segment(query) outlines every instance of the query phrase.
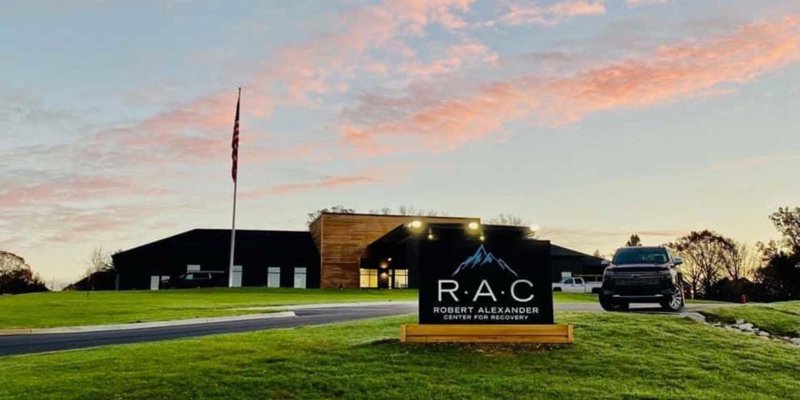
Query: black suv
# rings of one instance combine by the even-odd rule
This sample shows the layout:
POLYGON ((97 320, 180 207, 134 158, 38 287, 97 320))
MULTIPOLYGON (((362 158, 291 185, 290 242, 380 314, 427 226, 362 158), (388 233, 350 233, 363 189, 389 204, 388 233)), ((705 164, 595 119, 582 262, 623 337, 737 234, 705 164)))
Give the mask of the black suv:
POLYGON ((179 276, 170 278, 163 286, 167 288, 189 288, 212 287, 227 286, 226 276, 224 271, 192 271, 179 276))
POLYGON ((617 250, 609 266, 605 268, 601 292, 599 298, 601 306, 606 310, 613 311, 627 310, 630 303, 659 303, 664 310, 675 312, 680 310, 684 305, 683 278, 679 267, 684 261, 679 257, 675 257, 667 247, 625 247, 617 250))

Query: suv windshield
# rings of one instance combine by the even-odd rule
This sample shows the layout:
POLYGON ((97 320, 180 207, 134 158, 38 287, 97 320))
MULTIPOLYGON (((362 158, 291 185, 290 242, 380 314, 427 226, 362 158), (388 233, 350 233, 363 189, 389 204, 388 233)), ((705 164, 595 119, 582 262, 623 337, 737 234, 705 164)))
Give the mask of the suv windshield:
POLYGON ((668 254, 665 248, 647 248, 634 247, 628 248, 619 249, 613 257, 612 264, 616 265, 635 264, 663 264, 669 261, 668 254))

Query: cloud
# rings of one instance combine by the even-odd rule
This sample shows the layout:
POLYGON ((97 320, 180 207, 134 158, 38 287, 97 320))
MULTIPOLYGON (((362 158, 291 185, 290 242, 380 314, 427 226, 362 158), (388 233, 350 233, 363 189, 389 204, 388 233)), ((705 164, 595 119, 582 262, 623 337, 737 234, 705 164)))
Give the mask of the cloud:
POLYGON ((669 0, 626 0, 627 4, 634 7, 644 5, 662 4, 666 4, 669 0))
MULTIPOLYGON (((731 34, 704 39, 694 39, 660 47, 642 55, 611 62, 585 66, 566 76, 528 74, 476 85, 469 81, 461 81, 451 84, 451 90, 412 89, 404 96, 384 96, 373 94, 361 96, 356 106, 342 111, 343 127, 358 134, 359 141, 375 146, 384 146, 414 139, 432 152, 451 151, 467 143, 483 139, 487 136, 501 131, 506 123, 516 120, 528 120, 540 125, 553 126, 575 123, 590 114, 606 110, 639 108, 709 93, 720 89, 721 85, 746 83, 765 73, 800 60, 800 34, 797 16, 770 22, 759 22, 741 26, 731 34)), ((352 137, 352 133, 342 137, 352 137)))
POLYGON ((96 199, 102 196, 126 196, 138 190, 122 180, 97 176, 82 176, 80 177, 63 177, 58 180, 25 185, 11 185, 7 181, 0 193, 0 204, 9 209, 24 206, 30 207, 40 204, 51 204, 57 201, 61 203, 96 199))
POLYGON ((603 0, 586 1, 580 0, 578 1, 564 1, 556 3, 544 8, 537 5, 510 5, 505 14, 500 17, 500 21, 508 25, 514 26, 521 25, 555 25, 566 19, 581 16, 592 16, 603 15, 607 12, 603 0))
POLYGON ((274 186, 265 190, 260 190, 250 191, 243 193, 243 197, 250 198, 255 198, 273 195, 281 195, 324 189, 333 189, 347 187, 380 181, 380 178, 372 175, 346 175, 342 176, 325 176, 313 181, 287 183, 274 186))
POLYGON ((337 16, 336 31, 316 36, 310 41, 282 49, 278 56, 278 62, 267 72, 278 97, 288 104, 306 106, 315 105, 314 97, 346 88, 345 80, 354 76, 361 68, 371 71, 385 70, 386 64, 374 60, 364 53, 376 49, 386 49, 403 57, 412 58, 415 52, 401 39, 407 36, 422 36, 429 25, 437 25, 447 30, 459 30, 467 25, 462 16, 475 0, 386 0, 376 5, 361 6, 337 16))
POLYGON ((446 47, 443 51, 444 57, 440 58, 429 63, 420 63, 415 60, 399 65, 397 70, 407 76, 413 79, 425 79, 462 70, 469 65, 479 65, 485 67, 492 64, 496 64, 499 59, 498 54, 485 45, 477 41, 470 39, 465 39, 460 42, 446 47))

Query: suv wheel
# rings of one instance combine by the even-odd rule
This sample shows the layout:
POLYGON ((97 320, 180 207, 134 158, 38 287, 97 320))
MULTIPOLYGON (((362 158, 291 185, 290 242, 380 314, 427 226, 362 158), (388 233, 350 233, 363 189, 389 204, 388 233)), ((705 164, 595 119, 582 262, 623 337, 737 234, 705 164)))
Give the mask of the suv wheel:
POLYGON ((601 295, 599 297, 601 307, 607 311, 625 311, 629 309, 629 303, 625 302, 617 302, 610 299, 605 296, 601 295))
POLYGON ((685 303, 682 287, 676 286, 674 288, 674 293, 668 300, 661 303, 662 309, 666 311, 673 312, 678 312, 684 307, 685 303))

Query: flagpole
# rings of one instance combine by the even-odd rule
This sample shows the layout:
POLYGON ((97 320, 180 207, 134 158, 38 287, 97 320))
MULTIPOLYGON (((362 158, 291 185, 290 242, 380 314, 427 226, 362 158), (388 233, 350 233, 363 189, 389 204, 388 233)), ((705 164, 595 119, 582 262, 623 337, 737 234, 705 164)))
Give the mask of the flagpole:
POLYGON ((233 205, 232 210, 232 218, 231 239, 229 269, 229 287, 233 287, 233 267, 234 263, 235 243, 235 236, 236 208, 237 190, 238 182, 234 181, 233 205))
POLYGON ((238 178, 238 144, 239 122, 239 113, 241 93, 241 86, 238 90, 236 114, 235 117, 234 136, 233 143, 235 145, 233 149, 233 174, 234 188, 233 195, 232 220, 229 266, 229 287, 233 287, 233 274, 235 247, 236 206, 237 200, 238 178))

